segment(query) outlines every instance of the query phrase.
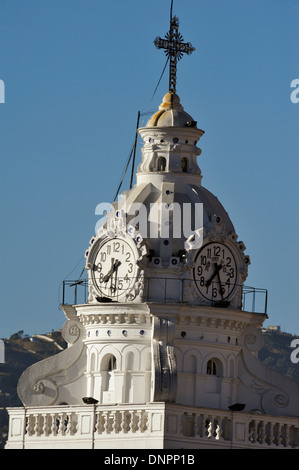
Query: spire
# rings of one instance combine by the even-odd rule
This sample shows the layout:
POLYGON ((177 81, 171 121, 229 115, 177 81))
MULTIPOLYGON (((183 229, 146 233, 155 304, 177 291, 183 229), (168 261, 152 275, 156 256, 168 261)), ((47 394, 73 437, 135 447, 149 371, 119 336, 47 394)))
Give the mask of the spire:
POLYGON ((172 17, 172 7, 171 5, 170 26, 170 31, 166 34, 164 39, 157 37, 154 42, 155 46, 159 49, 163 49, 169 61, 169 92, 176 93, 176 84, 177 66, 177 62, 182 58, 184 53, 190 55, 195 49, 190 42, 187 43, 183 42, 183 36, 178 32, 179 26, 179 20, 177 16, 172 17))

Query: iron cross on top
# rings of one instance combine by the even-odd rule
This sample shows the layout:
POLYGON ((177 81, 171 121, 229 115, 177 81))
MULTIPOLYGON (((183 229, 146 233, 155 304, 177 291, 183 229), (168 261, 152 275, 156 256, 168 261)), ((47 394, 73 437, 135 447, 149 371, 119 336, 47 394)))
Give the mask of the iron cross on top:
POLYGON ((177 66, 177 62, 182 58, 184 53, 190 55, 195 49, 190 42, 184 44, 182 35, 178 32, 179 26, 179 21, 178 17, 174 16, 170 22, 170 31, 166 34, 164 39, 157 37, 154 42, 155 46, 159 49, 164 49, 165 53, 168 58, 170 62, 169 71, 169 92, 176 93, 176 84, 177 66))

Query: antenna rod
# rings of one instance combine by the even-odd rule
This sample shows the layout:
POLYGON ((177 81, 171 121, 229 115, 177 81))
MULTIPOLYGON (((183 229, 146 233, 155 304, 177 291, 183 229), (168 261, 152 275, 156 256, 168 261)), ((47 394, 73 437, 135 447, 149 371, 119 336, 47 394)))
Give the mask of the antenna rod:
POLYGON ((131 178, 130 185, 130 189, 132 189, 133 180, 134 172, 135 159, 136 153, 136 148, 138 135, 138 131, 140 116, 140 111, 138 111, 137 124, 136 129, 136 133, 134 147, 133 160, 132 165, 131 178))

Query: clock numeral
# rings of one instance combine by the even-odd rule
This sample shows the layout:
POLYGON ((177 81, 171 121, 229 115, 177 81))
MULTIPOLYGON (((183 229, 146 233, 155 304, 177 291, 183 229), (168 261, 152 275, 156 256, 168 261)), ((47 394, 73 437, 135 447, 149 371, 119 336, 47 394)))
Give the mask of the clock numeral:
POLYGON ((227 267, 231 267, 231 258, 229 257, 227 257, 226 265, 227 267))
POLYGON ((120 247, 120 243, 118 242, 113 242, 113 251, 115 252, 119 252, 120 247))
POLYGON ((201 276, 203 271, 203 269, 201 265, 200 264, 197 268, 197 272, 198 276, 201 276))
POLYGON ((128 252, 126 254, 126 260, 124 261, 129 262, 130 260, 131 254, 132 253, 128 252))
POLYGON ((201 265, 205 266, 207 262, 207 257, 205 255, 201 255, 201 265))
POLYGON ((105 262, 106 260, 106 256, 107 256, 105 252, 101 252, 100 255, 101 262, 105 262))
POLYGON ((232 268, 230 268, 229 277, 232 278, 235 276, 234 271, 234 269, 232 268))
POLYGON ((102 268, 102 264, 100 262, 96 264, 95 263, 93 270, 94 268, 94 272, 95 271, 101 272, 102 268))
POLYGON ((133 265, 134 264, 130 263, 129 264, 128 272, 131 273, 132 273, 133 269, 133 265))
POLYGON ((221 248, 222 247, 216 246, 214 246, 214 256, 220 256, 221 248))

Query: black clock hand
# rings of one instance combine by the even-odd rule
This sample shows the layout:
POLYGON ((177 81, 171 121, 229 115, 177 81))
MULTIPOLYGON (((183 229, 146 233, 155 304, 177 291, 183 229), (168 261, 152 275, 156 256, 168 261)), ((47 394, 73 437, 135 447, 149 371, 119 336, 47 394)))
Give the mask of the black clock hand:
POLYGON ((114 264, 112 273, 111 277, 111 281, 110 290, 115 292, 116 291, 117 277, 117 272, 118 268, 121 263, 119 260, 116 260, 116 262, 114 264), (113 287, 113 275, 115 271, 115 282, 113 287))
POLYGON ((220 270, 222 267, 222 265, 217 266, 217 263, 214 263, 215 270, 210 279, 209 280, 205 282, 205 286, 208 287, 210 286, 212 282, 216 275, 218 275, 220 270))
POLYGON ((111 261, 111 267, 107 274, 103 277, 103 282, 108 282, 109 279, 113 272, 114 268, 114 258, 112 258, 111 261))
POLYGON ((121 263, 119 260, 116 260, 115 264, 114 262, 114 258, 112 258, 112 264, 111 268, 107 274, 103 277, 103 282, 108 282, 108 281, 113 274, 114 272, 118 267, 121 263))
MULTIPOLYGON (((217 270, 217 276, 219 284, 221 297, 223 301, 223 289, 221 283, 219 271, 221 270, 217 270)), ((221 264, 220 266, 222 267, 221 264)))

